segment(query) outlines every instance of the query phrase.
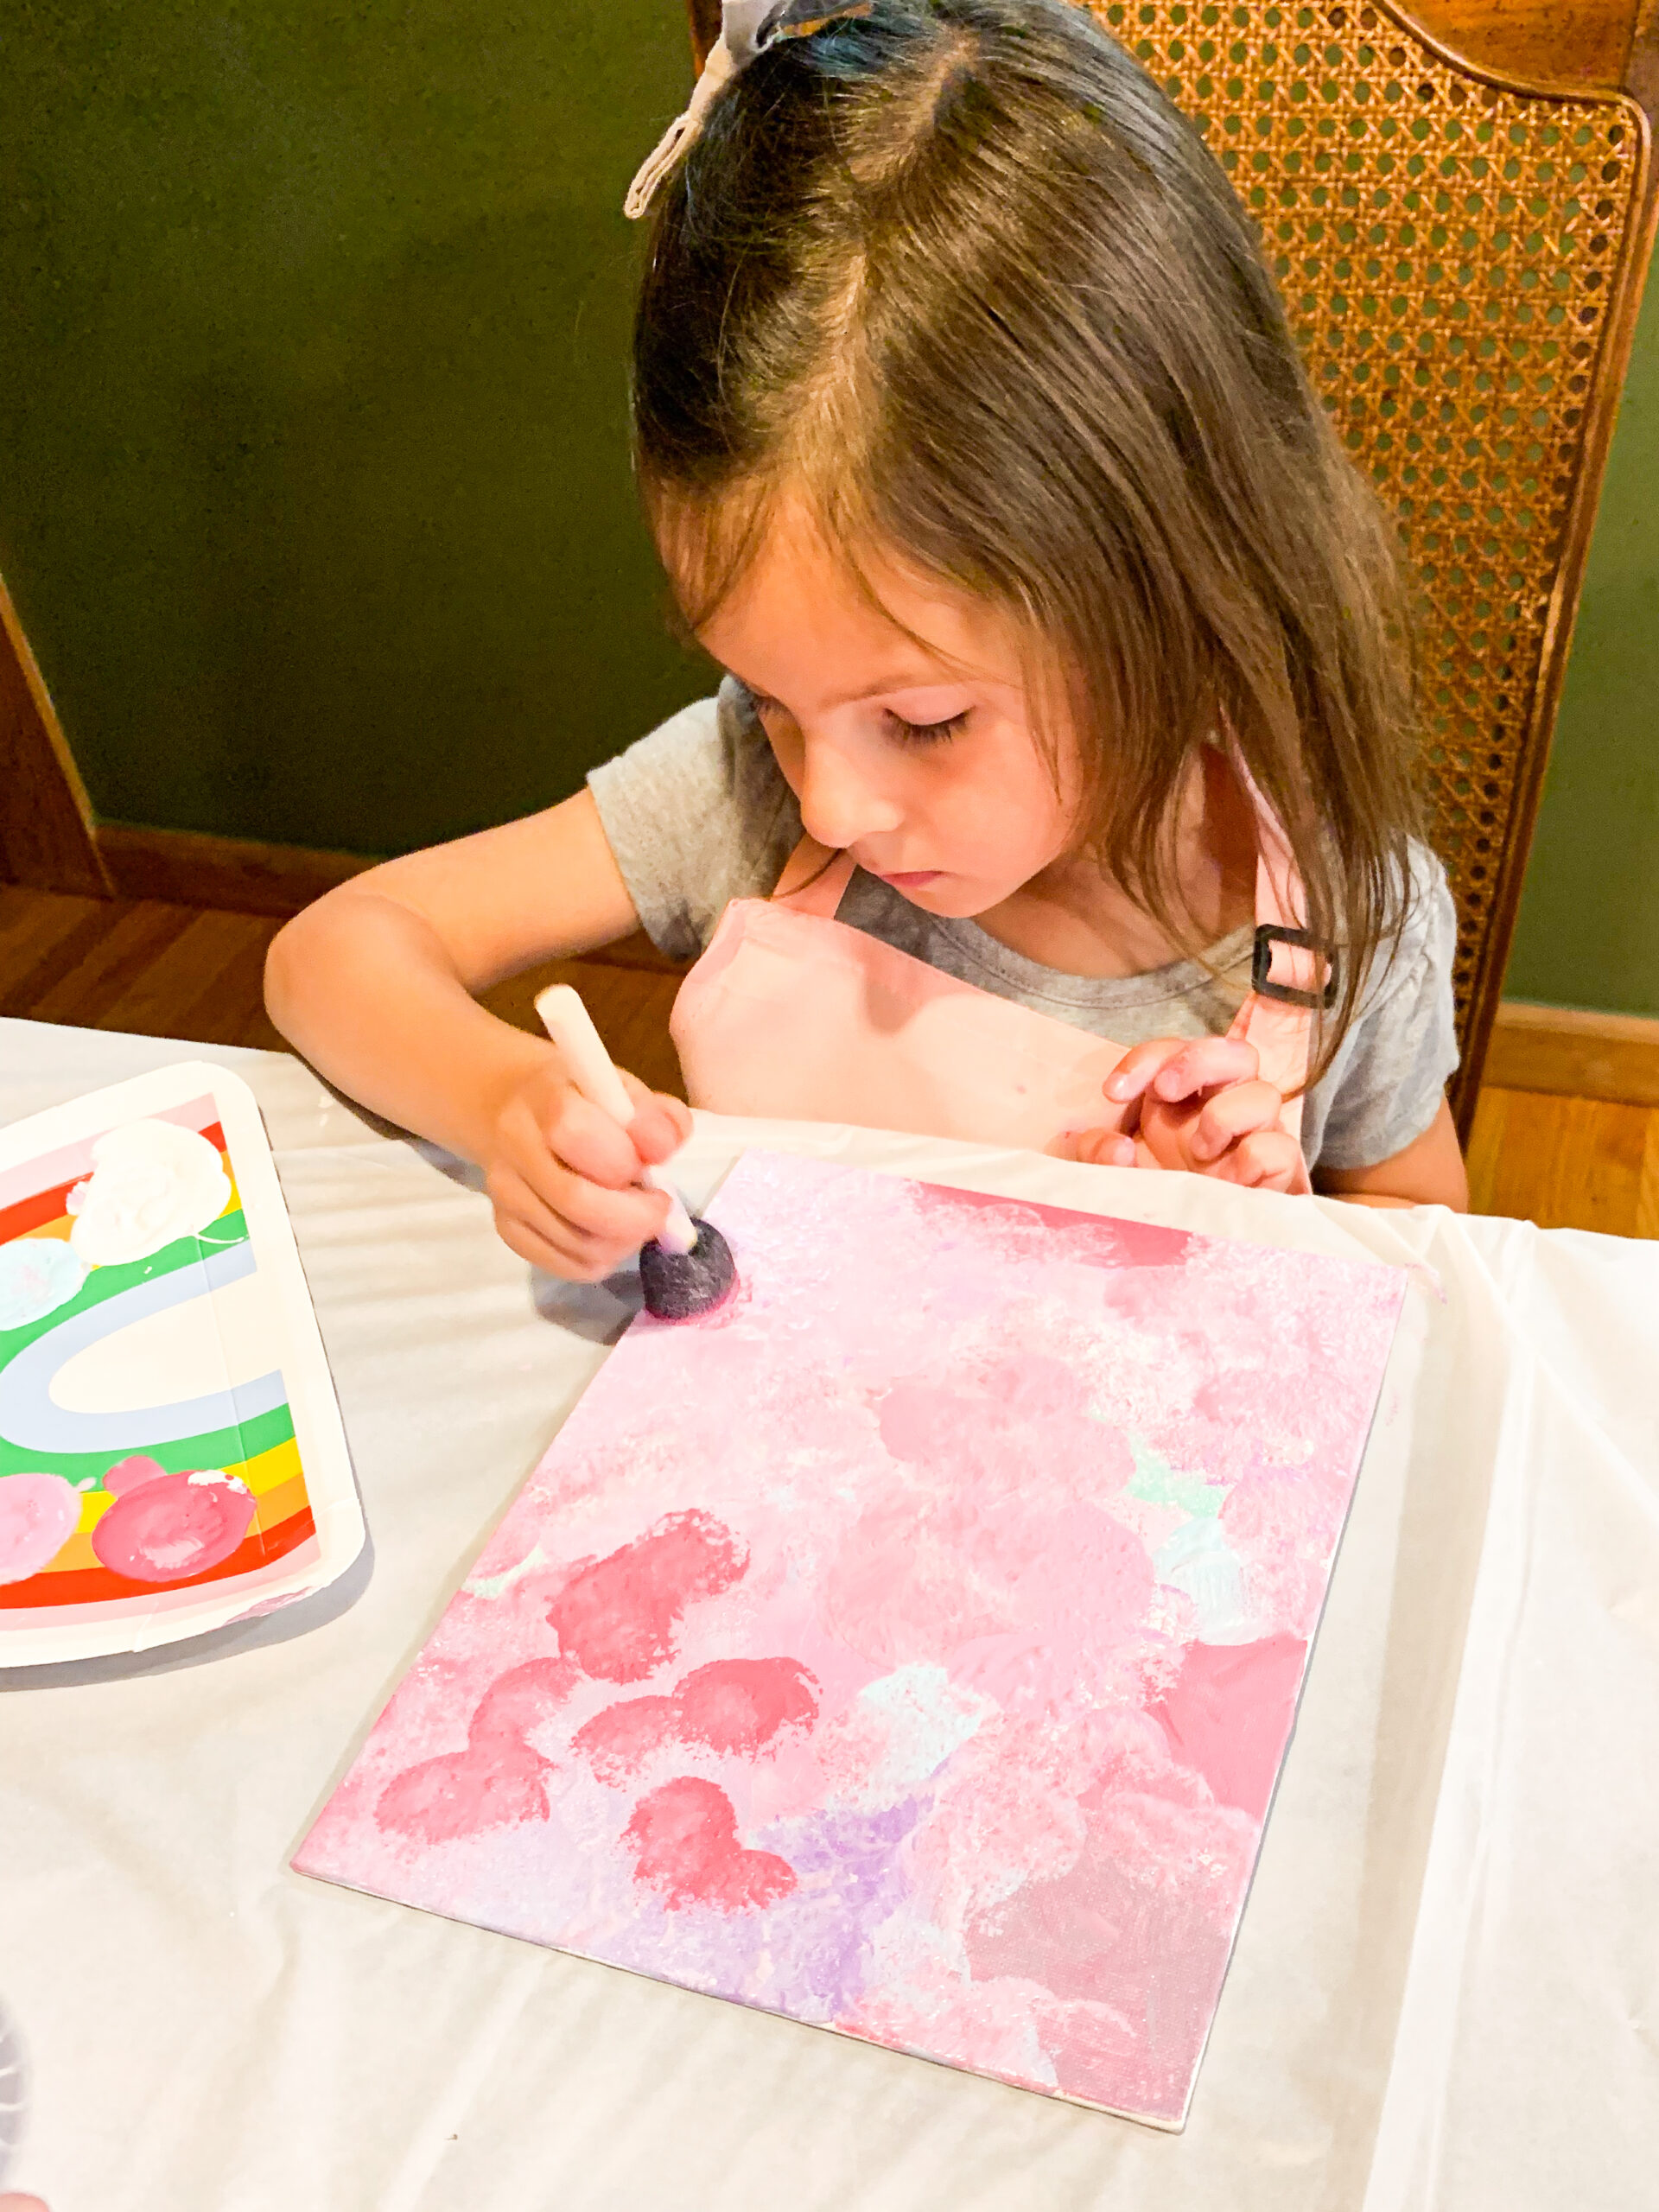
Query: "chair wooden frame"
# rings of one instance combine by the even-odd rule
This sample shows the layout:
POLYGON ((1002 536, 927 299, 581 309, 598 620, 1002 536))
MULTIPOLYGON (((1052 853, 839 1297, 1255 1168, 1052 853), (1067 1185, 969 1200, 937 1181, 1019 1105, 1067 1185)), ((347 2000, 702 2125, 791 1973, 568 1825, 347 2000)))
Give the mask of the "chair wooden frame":
MULTIPOLYGON (((1410 16, 1387 0, 1084 0, 1193 118, 1229 169, 1262 236, 1313 373, 1349 446, 1398 517, 1424 606, 1421 728, 1434 834, 1459 904, 1460 938, 1455 980, 1463 1058, 1452 1102, 1466 1140, 1509 955, 1599 493, 1659 214, 1653 125, 1659 118, 1659 0, 1421 0, 1410 16)), ((687 0, 694 59, 699 67, 720 27, 719 0, 687 0)))

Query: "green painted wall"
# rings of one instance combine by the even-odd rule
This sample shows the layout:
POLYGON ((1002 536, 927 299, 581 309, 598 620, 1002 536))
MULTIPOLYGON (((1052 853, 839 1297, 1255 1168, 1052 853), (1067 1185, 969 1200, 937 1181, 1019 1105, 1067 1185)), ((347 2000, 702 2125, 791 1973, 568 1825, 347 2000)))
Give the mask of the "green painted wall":
MULTIPOLYGON (((100 812, 108 818, 372 851, 396 851, 545 804, 706 680, 667 637, 660 581, 627 481, 623 366, 637 237, 619 213, 625 184, 690 82, 681 0, 145 0, 143 6, 9 0, 0 102, 0 557, 100 812)), ((1573 1004, 1659 1014, 1659 286, 1649 301, 1605 493, 1510 979, 1512 992, 1573 1004)))
POLYGON ((385 853, 545 804, 702 683, 665 633, 661 584, 627 475, 623 373, 638 234, 619 212, 629 176, 690 86, 691 60, 679 0, 8 0, 0 48, 0 559, 99 812, 107 818, 385 853))
POLYGON ((1603 493, 1508 979, 1510 995, 1605 1011, 1659 1016, 1659 267, 1650 275, 1603 493))

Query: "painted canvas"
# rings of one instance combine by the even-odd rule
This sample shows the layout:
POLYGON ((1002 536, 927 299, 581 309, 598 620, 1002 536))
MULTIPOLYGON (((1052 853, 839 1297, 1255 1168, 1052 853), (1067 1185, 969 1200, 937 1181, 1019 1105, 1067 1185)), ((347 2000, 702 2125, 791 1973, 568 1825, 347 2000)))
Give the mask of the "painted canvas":
POLYGON ((109 1654, 193 1634, 321 1586, 354 1557, 364 1535, 331 1386, 255 1102, 238 1077, 193 1063, 115 1087, 0 1132, 0 1666, 109 1654))
POLYGON ((632 1323, 483 1554, 295 1860, 302 1871, 949 2063, 1172 2127, 1183 2122, 1253 1868, 1403 1294, 1399 1271, 969 1193, 792 1158, 747 1154, 711 1209, 740 1264, 735 1300, 696 1324, 632 1323))

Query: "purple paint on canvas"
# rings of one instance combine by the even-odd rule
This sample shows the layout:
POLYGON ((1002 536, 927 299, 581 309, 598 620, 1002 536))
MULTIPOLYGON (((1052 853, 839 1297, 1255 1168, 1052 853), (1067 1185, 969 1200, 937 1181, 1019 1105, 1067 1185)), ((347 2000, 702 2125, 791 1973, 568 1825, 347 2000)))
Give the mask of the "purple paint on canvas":
POLYGON ((296 1861, 305 1871, 1032 2087, 1173 2125, 1183 2117, 1238 1921, 1403 1292, 1399 1271, 981 1197, 779 1156, 748 1154, 711 1210, 739 1258, 739 1294, 699 1324, 635 1323, 566 1425, 393 1700, 296 1861))

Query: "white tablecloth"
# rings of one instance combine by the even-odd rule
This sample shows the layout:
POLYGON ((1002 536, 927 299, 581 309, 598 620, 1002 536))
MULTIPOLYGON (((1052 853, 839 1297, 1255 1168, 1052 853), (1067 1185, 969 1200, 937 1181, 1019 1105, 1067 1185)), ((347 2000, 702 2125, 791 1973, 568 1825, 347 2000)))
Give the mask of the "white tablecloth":
MULTIPOLYGON (((1659 2111, 1659 1247, 1423 1211, 1392 1215, 835 1127, 702 1121, 683 1171, 699 1201, 747 1142, 1309 1249, 1420 1262, 1239 1943, 1185 2136, 1173 2137, 299 1878, 286 1861, 498 1517, 601 1359, 626 1308, 533 1277, 492 1236, 485 1199, 412 1145, 373 1132, 288 1058, 208 1050, 244 1073, 261 1099, 338 1388, 372 1536, 374 1570, 357 1602, 298 1637, 265 1622, 228 1653, 115 1680, 11 1683, 0 1707, 0 1989, 32 2056, 31 2126, 12 2185, 42 2191, 59 2212, 1652 2212, 1659 2111)), ((0 1121, 204 1049, 0 1020, 0 1121)))

